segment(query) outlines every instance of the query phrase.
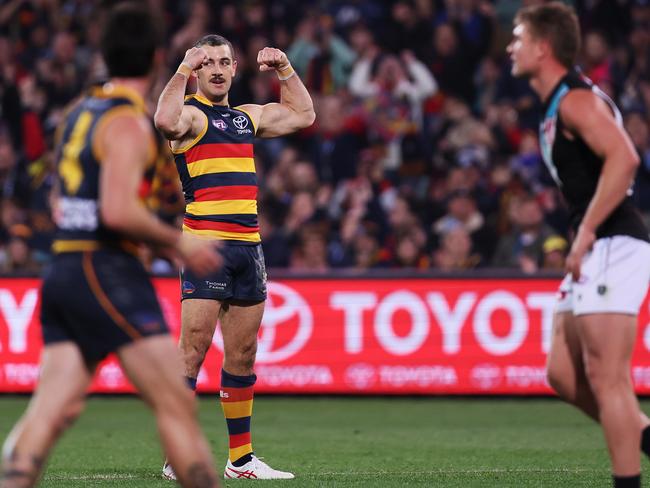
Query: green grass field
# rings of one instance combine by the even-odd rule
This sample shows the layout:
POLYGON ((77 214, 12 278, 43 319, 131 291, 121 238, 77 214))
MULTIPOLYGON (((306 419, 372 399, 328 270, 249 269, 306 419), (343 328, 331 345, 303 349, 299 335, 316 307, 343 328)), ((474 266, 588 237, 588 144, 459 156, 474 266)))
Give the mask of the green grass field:
MULTIPOLYGON (((273 466, 295 472, 296 480, 261 483, 267 486, 355 486, 534 487, 610 486, 608 462, 601 433, 597 426, 566 405, 554 400, 395 398, 260 397, 256 399, 253 421, 253 444, 256 452, 273 466)), ((130 397, 105 398, 95 397, 90 399, 84 416, 56 447, 40 487, 170 487, 175 485, 160 478, 161 454, 152 417, 140 402, 130 397)), ((218 470, 222 471, 227 451, 225 424, 216 397, 201 397, 199 417, 212 445, 218 470)), ((26 405, 26 397, 0 397, 0 434, 3 438, 26 405)), ((224 486, 239 486, 246 481, 227 481, 224 486)))

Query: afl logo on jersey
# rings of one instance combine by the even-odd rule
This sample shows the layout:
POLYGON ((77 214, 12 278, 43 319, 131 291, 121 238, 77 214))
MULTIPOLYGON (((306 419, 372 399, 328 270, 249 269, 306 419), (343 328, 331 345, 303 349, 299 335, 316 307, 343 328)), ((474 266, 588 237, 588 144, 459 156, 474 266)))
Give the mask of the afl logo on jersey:
POLYGON ((233 117, 233 122, 236 128, 239 129, 244 129, 246 128, 248 124, 248 120, 246 117, 242 116, 238 116, 234 118, 233 117))
POLYGON ((214 127, 224 131, 227 129, 227 125, 225 121, 221 119, 215 119, 217 120, 212 120, 212 123, 214 127))

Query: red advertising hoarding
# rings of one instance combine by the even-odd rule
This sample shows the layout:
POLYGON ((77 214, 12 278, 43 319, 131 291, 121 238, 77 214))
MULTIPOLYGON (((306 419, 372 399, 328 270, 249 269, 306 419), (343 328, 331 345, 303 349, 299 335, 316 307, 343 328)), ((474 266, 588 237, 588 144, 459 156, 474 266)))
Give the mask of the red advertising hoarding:
MULTIPOLYGON (((255 391, 279 393, 412 394, 544 394, 550 392, 545 380, 544 364, 551 337, 551 323, 557 280, 545 279, 411 279, 301 279, 271 282, 264 320, 260 332, 256 371, 258 380, 255 391)), ((38 376, 38 360, 42 345, 39 320, 38 279, 5 279, 0 281, 0 392, 27 392, 33 389, 38 376)), ((637 392, 650 394, 650 319, 647 298, 642 307, 632 372, 637 392)), ((177 279, 156 279, 155 283, 167 321, 174 335, 178 335, 180 324, 179 286, 177 279)), ((128 392, 133 390, 113 357, 101 364, 92 387, 93 392, 128 392)), ((221 356, 220 335, 218 329, 199 378, 199 391, 218 391, 221 356)))

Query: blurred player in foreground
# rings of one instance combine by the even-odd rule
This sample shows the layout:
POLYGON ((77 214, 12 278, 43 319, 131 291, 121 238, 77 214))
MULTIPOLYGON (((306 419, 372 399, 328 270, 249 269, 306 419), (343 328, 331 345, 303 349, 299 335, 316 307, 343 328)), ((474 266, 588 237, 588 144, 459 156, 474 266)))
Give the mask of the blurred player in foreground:
POLYGON ((3 472, 0 484, 2 488, 30 487, 36 484, 49 452, 63 431, 70 426, 83 410, 85 394, 97 365, 108 354, 115 351, 126 374, 154 412, 163 446, 183 487, 210 488, 218 485, 209 447, 200 430, 195 413, 195 401, 183 380, 181 362, 162 315, 153 287, 145 270, 133 253, 139 241, 154 245, 181 258, 190 269, 207 272, 216 270, 221 262, 213 243, 185 234, 161 222, 141 204, 139 194, 145 173, 155 159, 153 130, 145 113, 143 96, 147 93, 160 39, 155 18, 143 7, 128 3, 117 7, 109 14, 102 37, 101 46, 111 80, 82 98, 70 110, 61 129, 57 168, 60 188, 56 204, 57 237, 54 244, 55 260, 44 277, 41 316, 44 344, 39 385, 26 412, 10 433, 3 446, 3 472))
POLYGON ((569 206, 575 236, 566 264, 567 275, 560 287, 551 348, 548 359, 548 382, 563 399, 573 404, 602 425, 611 460, 614 487, 640 487, 640 445, 646 454, 650 453, 650 421, 640 410, 631 381, 630 362, 636 336, 637 314, 647 291, 650 277, 650 248, 648 232, 630 198, 632 185, 639 159, 628 136, 622 127, 622 117, 614 103, 574 67, 580 44, 580 31, 576 13, 562 2, 550 3, 521 9, 515 18, 514 37, 508 48, 514 76, 527 77, 544 104, 543 117, 540 127, 540 146, 546 164, 569 206))
MULTIPOLYGON (((260 71, 276 71, 281 87, 281 102, 262 105, 229 106, 228 95, 237 67, 231 43, 219 35, 207 35, 187 51, 183 61, 161 95, 155 117, 156 126, 171 142, 187 205, 183 227, 184 233, 203 236, 223 243, 224 267, 203 279, 187 268, 182 271, 182 328, 180 344, 188 384, 194 389, 200 369, 210 345, 219 319, 224 347, 224 360, 221 375, 221 400, 229 434, 229 455, 224 474, 225 478, 256 479, 294 478, 292 474, 273 469, 254 455, 250 432, 255 377, 254 368, 258 334, 266 298, 266 274, 257 218, 257 184, 253 147, 255 137, 275 137, 289 134, 311 125, 315 117, 311 97, 281 50, 265 47, 257 56, 260 71), (196 77, 198 89, 195 95, 184 97, 189 77, 196 77)), ((174 471, 167 464, 163 470, 164 478, 175 479, 174 471)))

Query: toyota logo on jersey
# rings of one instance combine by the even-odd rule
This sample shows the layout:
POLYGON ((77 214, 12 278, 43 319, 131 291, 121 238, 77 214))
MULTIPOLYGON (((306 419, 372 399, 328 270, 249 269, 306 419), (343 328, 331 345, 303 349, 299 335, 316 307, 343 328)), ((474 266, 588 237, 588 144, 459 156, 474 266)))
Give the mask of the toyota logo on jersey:
POLYGON ((238 116, 234 118, 233 117, 233 122, 236 128, 240 129, 244 129, 246 128, 248 124, 248 120, 246 117, 242 116, 238 116))

